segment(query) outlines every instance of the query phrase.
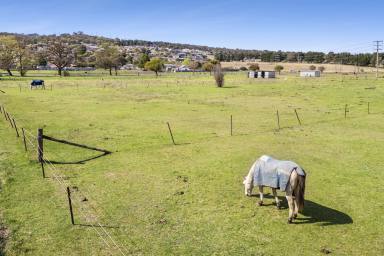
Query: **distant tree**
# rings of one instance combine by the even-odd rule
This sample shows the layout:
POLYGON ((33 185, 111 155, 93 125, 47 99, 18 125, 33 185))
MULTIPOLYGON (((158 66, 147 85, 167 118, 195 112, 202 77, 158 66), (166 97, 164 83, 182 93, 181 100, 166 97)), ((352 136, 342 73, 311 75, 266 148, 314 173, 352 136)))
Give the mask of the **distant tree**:
POLYGON ((202 67, 204 71, 209 72, 211 75, 211 73, 214 68, 214 64, 210 63, 212 62, 207 62, 205 63, 204 63, 202 67))
POLYGON ((281 72, 284 68, 282 65, 276 65, 274 68, 274 70, 280 74, 281 72))
POLYGON ((203 65, 199 62, 195 61, 191 61, 189 65, 188 65, 193 71, 194 72, 203 65))
POLYGON ((43 52, 39 52, 34 55, 35 59, 34 61, 35 65, 46 66, 47 64, 48 63, 46 54, 43 52))
POLYGON ((20 76, 25 76, 27 71, 27 67, 31 64, 31 55, 28 49, 27 48, 27 44, 25 40, 21 37, 16 37, 16 42, 17 42, 15 50, 16 66, 20 74, 20 76))
POLYGON ((133 64, 133 59, 132 55, 127 55, 126 58, 127 63, 132 64, 133 64))
POLYGON ((316 66, 312 65, 310 65, 309 68, 309 70, 316 70, 316 66))
POLYGON ((290 62, 296 62, 297 60, 297 54, 294 52, 288 52, 287 55, 287 61, 290 62))
POLYGON ((323 66, 319 66, 318 69, 321 73, 323 73, 325 69, 325 67, 323 66))
POLYGON ((144 68, 145 64, 150 61, 150 57, 149 57, 148 53, 142 53, 139 57, 137 64, 138 67, 140 68, 144 68))
POLYGON ((224 85, 224 74, 223 72, 220 64, 216 64, 214 68, 214 77, 216 84, 217 87, 223 87, 224 85))
POLYGON ((112 69, 115 68, 115 72, 117 75, 117 66, 119 65, 119 61, 120 53, 117 47, 109 44, 104 44, 100 50, 99 50, 95 53, 96 57, 96 66, 102 68, 109 70, 109 74, 112 75, 112 69))
POLYGON ((186 66, 190 66, 191 62, 191 59, 189 58, 187 58, 183 60, 182 64, 186 66))
POLYGON ((13 76, 11 69, 15 67, 16 51, 17 46, 17 42, 15 38, 12 36, 1 36, 0 39, 0 68, 6 70, 9 75, 13 76))
POLYGON ((50 62, 57 67, 58 71, 58 75, 61 76, 62 74, 62 70, 73 62, 73 54, 70 47, 68 43, 66 43, 62 38, 56 37, 50 44, 50 45, 47 50, 48 56, 48 61, 50 62))
POLYGON ((145 63, 145 69, 150 70, 155 72, 156 76, 158 76, 158 72, 160 72, 164 67, 164 63, 161 59, 157 58, 153 58, 153 59, 145 63))
POLYGON ((257 71, 261 69, 260 68, 258 64, 256 62, 255 64, 252 64, 249 66, 249 70, 253 71, 257 71))
POLYGON ((208 61, 214 65, 220 64, 220 61, 216 60, 217 59, 213 59, 208 61))

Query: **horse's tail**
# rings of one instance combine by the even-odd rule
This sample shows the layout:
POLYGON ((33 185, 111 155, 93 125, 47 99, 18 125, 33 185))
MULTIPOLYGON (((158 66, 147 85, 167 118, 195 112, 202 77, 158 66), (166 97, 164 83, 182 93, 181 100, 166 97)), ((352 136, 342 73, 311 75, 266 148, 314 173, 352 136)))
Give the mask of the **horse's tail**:
MULTIPOLYGON (((303 210, 304 206, 304 202, 305 186, 306 175, 302 176, 301 175, 297 175, 298 179, 297 187, 296 187, 294 192, 295 196, 295 200, 297 200, 298 210, 301 212, 303 210)), ((304 173, 304 170, 303 171, 304 173)))

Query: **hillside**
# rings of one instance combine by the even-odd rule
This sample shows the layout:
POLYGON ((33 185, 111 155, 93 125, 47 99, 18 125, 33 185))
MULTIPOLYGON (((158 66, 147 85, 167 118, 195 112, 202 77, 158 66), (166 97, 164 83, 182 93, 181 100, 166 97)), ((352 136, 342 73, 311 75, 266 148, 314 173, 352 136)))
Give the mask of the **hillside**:
MULTIPOLYGON (((141 51, 146 51, 152 54, 152 56, 170 59, 184 59, 175 55, 185 52, 187 57, 192 57, 189 53, 201 55, 194 60, 199 61, 204 61, 208 58, 214 58, 220 61, 249 61, 272 62, 290 62, 323 63, 355 65, 364 66, 375 66, 376 57, 372 53, 354 54, 347 52, 332 52, 326 53, 313 51, 305 52, 283 51, 275 51, 255 49, 256 50, 233 49, 187 44, 175 43, 158 41, 132 40, 116 38, 109 38, 84 34, 83 32, 77 32, 70 34, 64 34, 58 35, 66 41, 74 48, 84 45, 87 46, 87 50, 96 50, 104 43, 114 44, 124 49, 135 49, 130 53, 134 59, 141 51)), ((31 45, 36 46, 49 44, 53 40, 59 36, 55 35, 22 34, 0 32, 0 35, 11 35, 21 38, 31 45)), ((380 65, 384 58, 384 54, 380 54, 380 65)))

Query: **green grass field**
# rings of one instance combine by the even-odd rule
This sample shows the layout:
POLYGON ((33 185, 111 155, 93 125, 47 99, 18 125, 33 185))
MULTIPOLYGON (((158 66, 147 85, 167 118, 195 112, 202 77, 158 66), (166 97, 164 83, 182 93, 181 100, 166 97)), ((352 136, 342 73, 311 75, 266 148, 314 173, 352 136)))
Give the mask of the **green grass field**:
MULTIPOLYGON (((113 151, 112 154, 79 164, 46 164, 47 178, 43 179, 34 148, 28 143, 29 151, 25 153, 22 141, 4 118, 0 117, 0 170, 1 186, 0 201, 2 229, 0 235, 8 237, 3 252, 7 255, 251 255, 322 255, 327 249, 334 255, 384 255, 384 183, 380 176, 383 171, 382 153, 384 149, 384 80, 377 80, 370 76, 357 79, 353 76, 328 75, 318 79, 304 79, 288 75, 272 80, 249 80, 244 73, 226 74, 225 88, 216 88, 212 77, 207 74, 166 74, 156 78, 151 74, 139 76, 128 73, 124 76, 110 77, 45 77, 47 90, 30 90, 28 86, 31 78, 0 79, 0 102, 16 120, 17 124, 32 132, 27 137, 35 146, 37 128, 43 128, 46 135, 113 151), (245 198, 242 182, 254 160, 264 153, 280 159, 290 159, 302 165, 307 172, 306 203, 304 211, 292 225, 287 224, 288 211, 283 193, 279 194, 284 201, 284 209, 278 210, 273 206, 273 198, 266 196, 266 206, 256 206, 257 197, 245 198), (76 187, 73 191, 75 226, 71 226, 64 182, 76 187), (168 132, 167 121, 171 126, 177 146, 173 145, 168 132), (276 110, 279 110, 281 130, 277 131, 276 110), (298 111, 303 126, 298 125, 293 109, 298 111), (230 136, 230 119, 233 115, 233 136, 230 136), (345 103, 349 111, 344 119, 345 103), (369 101, 371 114, 366 113, 369 101)), ((45 158, 51 161, 70 163, 97 156, 96 152, 51 142, 44 142, 45 158)))

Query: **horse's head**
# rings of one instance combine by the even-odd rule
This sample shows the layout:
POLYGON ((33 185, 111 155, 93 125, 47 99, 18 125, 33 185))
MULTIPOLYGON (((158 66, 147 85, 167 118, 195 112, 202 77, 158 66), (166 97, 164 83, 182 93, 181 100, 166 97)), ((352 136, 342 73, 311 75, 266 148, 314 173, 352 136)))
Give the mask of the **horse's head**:
POLYGON ((252 179, 251 179, 248 177, 244 177, 243 184, 244 184, 245 194, 247 196, 251 196, 253 187, 253 184, 252 179))

